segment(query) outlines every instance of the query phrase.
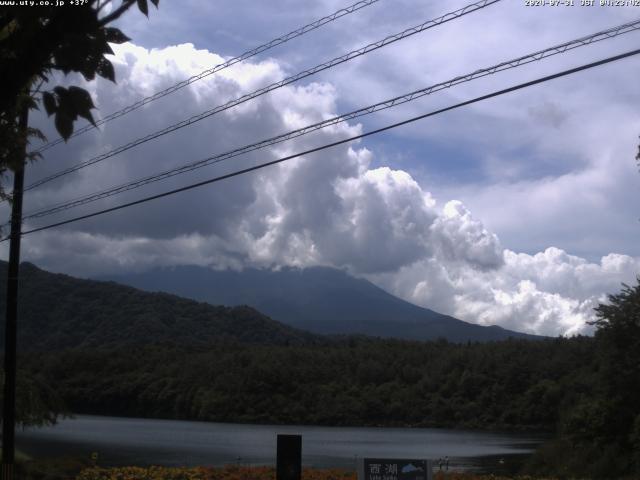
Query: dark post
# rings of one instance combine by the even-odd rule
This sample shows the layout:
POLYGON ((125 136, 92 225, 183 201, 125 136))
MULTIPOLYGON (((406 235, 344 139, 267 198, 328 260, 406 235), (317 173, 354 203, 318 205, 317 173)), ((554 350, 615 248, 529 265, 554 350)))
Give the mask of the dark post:
MULTIPOLYGON (((26 157, 26 140, 22 161, 17 165, 14 174, 13 199, 12 208, 10 244, 7 284, 5 338, 4 378, 2 430, 2 480, 13 480, 14 476, 15 441, 15 411, 16 365, 17 317, 19 267, 20 257, 21 223, 24 176, 24 161, 26 157)), ((28 122, 28 109, 26 106, 20 115, 19 124, 21 131, 26 133, 28 122)))
POLYGON ((302 439, 301 435, 283 435, 279 434, 277 437, 277 463, 276 480, 301 480, 301 455, 302 439))

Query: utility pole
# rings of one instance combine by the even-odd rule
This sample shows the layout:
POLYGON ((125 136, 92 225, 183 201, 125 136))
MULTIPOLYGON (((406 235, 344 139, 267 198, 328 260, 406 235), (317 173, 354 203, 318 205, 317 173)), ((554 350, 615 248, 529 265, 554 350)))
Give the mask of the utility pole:
POLYGON ((2 430, 2 480, 14 480, 15 443, 15 410, 16 388, 17 315, 18 297, 18 281, 19 273, 23 192, 24 178, 24 170, 26 163, 26 154, 28 118, 28 106, 25 105, 20 113, 19 122, 20 131, 25 135, 23 151, 21 153, 21 161, 16 164, 14 175, 13 196, 7 286, 5 339, 4 376, 2 430))

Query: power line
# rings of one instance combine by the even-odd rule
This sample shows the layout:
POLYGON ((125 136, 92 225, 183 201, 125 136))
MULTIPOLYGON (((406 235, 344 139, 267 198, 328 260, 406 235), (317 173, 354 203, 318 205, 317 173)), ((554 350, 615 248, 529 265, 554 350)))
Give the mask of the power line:
MULTIPOLYGON (((273 48, 345 16, 375 3, 380 0, 361 0, 353 4, 279 37, 243 53, 223 63, 217 65, 154 94, 139 100, 134 103, 103 118, 96 121, 95 126, 90 124, 78 130, 68 138, 76 137, 112 120, 123 116, 152 102, 175 92, 199 80, 273 48)), ((41 153, 46 150, 65 141, 62 137, 48 143, 35 151, 41 153)))
MULTIPOLYGON (((609 63, 636 55, 640 53, 640 49, 631 51, 550 75, 481 96, 424 114, 361 134, 291 155, 206 180, 123 204, 98 211, 22 232, 23 236, 29 234, 76 222, 133 206, 193 189, 258 170, 302 156, 317 152, 376 134, 465 106, 509 93, 535 85, 609 63)), ((0 243, 9 240, 11 236, 1 238, 0 243)))
POLYGON ((177 123, 153 133, 137 139, 110 151, 48 176, 30 184, 23 190, 27 191, 49 182, 53 180, 104 160, 144 143, 193 124, 199 121, 287 85, 358 57, 413 35, 484 8, 502 0, 481 0, 432 20, 423 23, 360 48, 299 73, 264 87, 177 123))
POLYGON ((453 86, 502 71, 514 68, 580 47, 640 29, 640 19, 586 36, 507 61, 421 89, 338 116, 310 125, 264 140, 158 173, 131 181, 124 184, 38 210, 24 215, 23 220, 35 218, 40 218, 106 198, 149 184, 213 164, 219 163, 244 154, 289 140, 323 128, 412 101, 422 97, 453 86))

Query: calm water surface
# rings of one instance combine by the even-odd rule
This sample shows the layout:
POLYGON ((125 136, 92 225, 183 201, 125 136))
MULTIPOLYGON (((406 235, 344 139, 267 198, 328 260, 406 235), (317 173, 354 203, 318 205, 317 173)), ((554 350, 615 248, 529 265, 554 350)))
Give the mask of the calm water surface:
POLYGON ((100 464, 111 465, 220 465, 232 463, 253 464, 275 464, 276 433, 302 434, 303 464, 310 466, 354 468, 357 457, 400 458, 430 458, 451 457, 450 468, 502 472, 521 462, 545 438, 529 435, 479 432, 475 431, 438 429, 328 427, 254 425, 92 416, 77 416, 76 418, 61 420, 57 426, 22 430, 17 433, 17 447, 31 455, 88 455, 94 451, 99 452, 100 464))

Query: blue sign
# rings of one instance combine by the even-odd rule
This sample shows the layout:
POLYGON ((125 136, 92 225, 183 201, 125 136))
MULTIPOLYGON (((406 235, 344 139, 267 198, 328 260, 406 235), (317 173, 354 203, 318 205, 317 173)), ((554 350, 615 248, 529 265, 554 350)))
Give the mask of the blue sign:
POLYGON ((358 480, 431 480, 432 476, 432 471, 431 462, 426 460, 406 459, 386 459, 364 458, 359 466, 358 480))

